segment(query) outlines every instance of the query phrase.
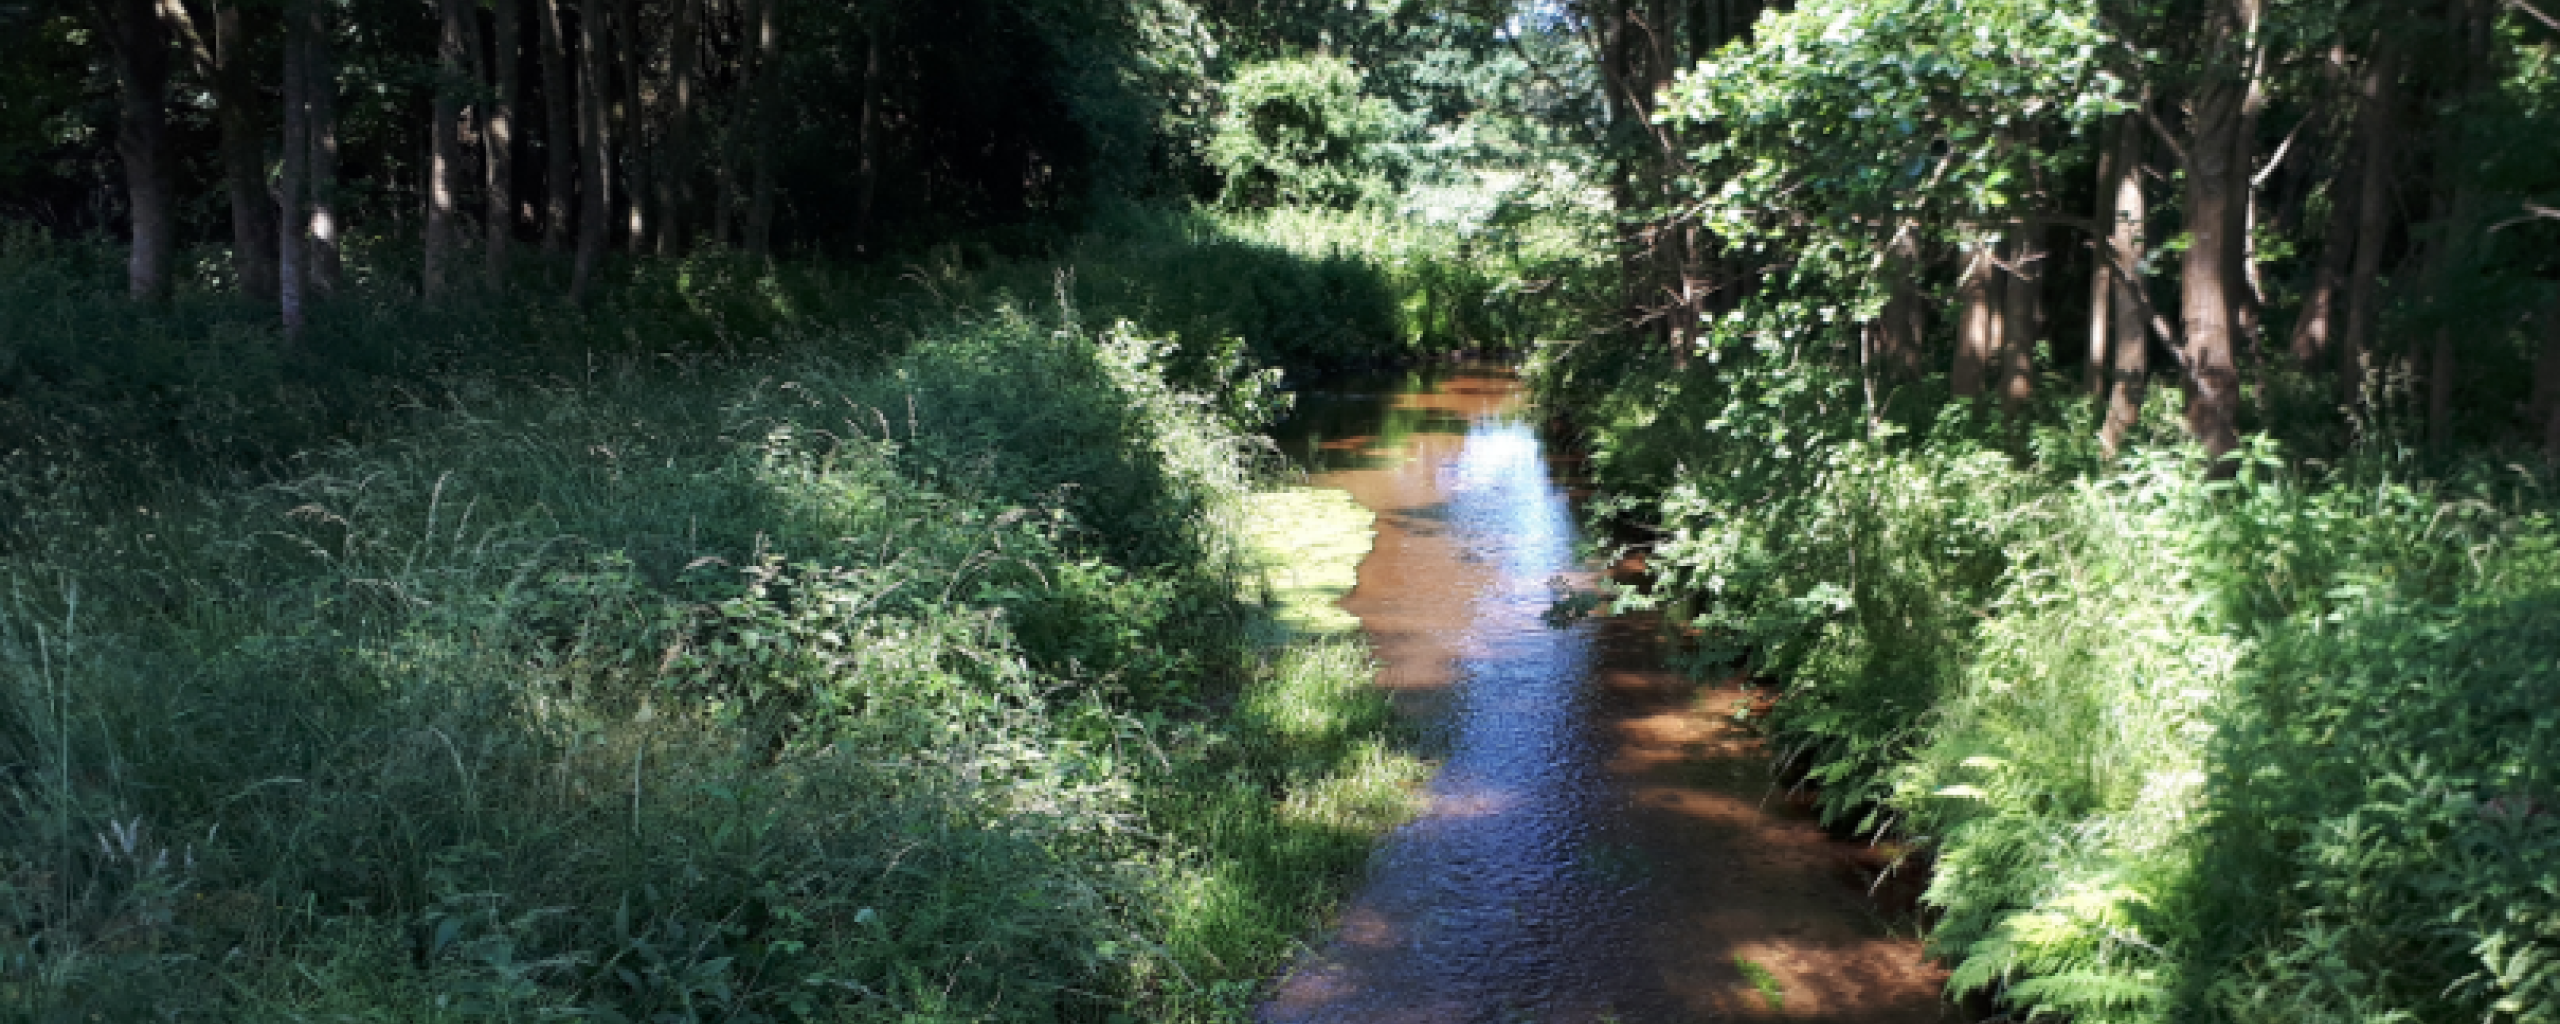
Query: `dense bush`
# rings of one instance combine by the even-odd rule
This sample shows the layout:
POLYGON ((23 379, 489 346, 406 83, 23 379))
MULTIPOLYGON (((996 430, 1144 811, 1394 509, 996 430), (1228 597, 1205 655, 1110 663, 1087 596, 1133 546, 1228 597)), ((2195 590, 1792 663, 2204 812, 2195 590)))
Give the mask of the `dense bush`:
POLYGON ((2548 1020, 2560 1012, 2560 891, 2553 888, 2560 762, 2560 512, 2546 475, 2484 462, 2429 467, 2373 454, 2323 469, 2289 467, 2268 441, 2244 450, 2235 480, 2206 483, 2190 450, 2171 445, 2175 408, 2155 402, 2149 441, 2102 467, 2062 403, 2004 420, 1958 406, 1931 419, 1897 411, 1938 406, 1878 395, 1873 421, 1854 378, 1776 346, 1729 346, 1684 370, 1595 348, 1550 354, 1541 378, 1590 428, 1612 511, 1657 525, 1653 583, 1621 599, 1679 609, 1703 662, 1740 663, 1778 689, 1760 720, 1791 769, 1817 787, 1827 820, 1906 841, 1927 853, 1932 948, 1953 962, 1956 991, 1987 990, 2018 1010, 2095 1021, 2548 1020))
POLYGON ((609 1020, 1216 1018, 1231 1015, 1403 804, 1413 761, 1396 754, 1360 648, 1330 641, 1257 639, 1242 521, 1258 447, 1245 432, 1273 407, 1268 376, 1186 352, 1131 328, 1020 313, 981 270, 897 285, 848 275, 844 285, 928 294, 860 304, 832 292, 823 271, 701 261, 645 265, 603 309, 500 305, 450 320, 360 293, 327 338, 377 344, 394 363, 315 383, 257 327, 206 298, 101 329, 74 251, 11 249, 10 308, 57 310, 61 323, 11 320, 13 443, 0 469, 0 1017, 40 1019, 468 1019, 572 1016, 609 1020), (104 361, 75 345, 211 361, 154 384, 85 377, 104 361), (174 412, 152 437, 81 417, 67 394, 174 412), (297 394, 337 402, 264 412, 261 402, 297 394), (205 453, 251 454, 208 472, 205 453))
POLYGON ((1365 198, 1392 197, 1397 169, 1382 147, 1394 114, 1390 102, 1364 93, 1360 72, 1340 57, 1315 56, 1273 61, 1241 68, 1225 86, 1225 110, 1204 153, 1224 180, 1223 201, 1237 208, 1306 207, 1348 209, 1365 198))

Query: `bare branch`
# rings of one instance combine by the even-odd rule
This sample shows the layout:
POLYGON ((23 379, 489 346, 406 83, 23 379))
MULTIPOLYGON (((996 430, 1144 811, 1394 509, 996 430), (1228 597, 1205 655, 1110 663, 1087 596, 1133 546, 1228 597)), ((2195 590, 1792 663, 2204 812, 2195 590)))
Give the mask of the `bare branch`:
POLYGON ((2306 114, 2287 135, 2269 158, 2265 166, 2250 178, 2251 189, 2262 187, 2265 181, 2283 161, 2303 128, 2312 117, 2306 114))
POLYGON ((2159 119, 2148 103, 2144 103, 2140 108, 2143 119, 2179 164, 2184 167, 2190 163, 2187 151, 2175 135, 2159 119))
POLYGON ((2520 205, 2528 212, 2524 215, 2500 222, 2487 229, 2490 234, 2515 225, 2541 219, 2560 220, 2560 210, 2534 203, 2527 202, 2520 205))
POLYGON ((2523 0, 2505 0, 2506 6, 2526 14, 2553 31, 2560 31, 2560 20, 2532 6, 2523 0))

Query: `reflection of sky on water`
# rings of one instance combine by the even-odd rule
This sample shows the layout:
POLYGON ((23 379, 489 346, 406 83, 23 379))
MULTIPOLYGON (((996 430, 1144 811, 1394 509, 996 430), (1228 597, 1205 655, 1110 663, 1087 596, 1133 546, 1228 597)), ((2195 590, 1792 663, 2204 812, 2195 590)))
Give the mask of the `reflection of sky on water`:
MULTIPOLYGON (((1430 992, 1444 1009, 1465 1008, 1458 1020, 1499 1007, 1594 1005, 1593 982, 1611 972, 1594 964, 1622 950, 1623 883, 1593 870, 1594 806, 1608 802, 1599 755, 1579 725, 1586 713, 1590 642, 1585 630, 1552 630, 1544 621, 1553 577, 1575 571, 1575 524, 1568 497, 1547 472, 1543 443, 1530 422, 1512 415, 1468 419, 1456 452, 1432 465, 1353 463, 1353 467, 1433 474, 1438 504, 1397 510, 1404 522, 1441 531, 1457 556, 1483 571, 1481 585, 1429 593, 1434 581, 1401 581, 1419 590, 1414 600, 1451 606, 1440 617, 1458 655, 1444 730, 1448 749, 1425 816, 1388 840, 1373 867, 1370 886, 1345 913, 1351 928, 1335 940, 1372 964, 1340 964, 1331 979, 1335 1005, 1309 1019, 1383 1020, 1415 992, 1430 992)), ((1382 435, 1400 434, 1448 415, 1390 409, 1382 435)))

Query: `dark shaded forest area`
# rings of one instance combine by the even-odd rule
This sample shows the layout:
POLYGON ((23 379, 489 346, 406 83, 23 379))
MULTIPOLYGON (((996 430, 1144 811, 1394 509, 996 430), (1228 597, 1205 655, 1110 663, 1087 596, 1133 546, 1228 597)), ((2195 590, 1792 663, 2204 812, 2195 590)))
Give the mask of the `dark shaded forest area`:
POLYGON ((862 0, 15 0, 0 8, 0 1008, 8 1019, 1236 1020, 1340 896, 1427 768, 1375 692, 1359 638, 1282 624, 1286 474, 1262 435, 1321 374, 1490 352, 1518 358, 1556 424, 1592 454, 1594 535, 1636 536, 1651 577, 1564 607, 1663 610, 1698 673, 1746 672, 1776 780, 1930 879, 1922 925, 1952 984, 2013 1014, 2093 1021, 2551 1021, 2560 1004, 2560 19, 2540 0, 862 0))

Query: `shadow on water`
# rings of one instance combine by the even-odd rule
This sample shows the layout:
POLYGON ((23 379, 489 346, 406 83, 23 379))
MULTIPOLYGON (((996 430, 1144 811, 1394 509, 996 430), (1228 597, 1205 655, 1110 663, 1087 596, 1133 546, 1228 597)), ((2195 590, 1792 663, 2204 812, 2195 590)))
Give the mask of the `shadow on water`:
POLYGON ((1675 1021, 1737 1019, 1912 1021, 1955 1019, 1907 926, 1868 897, 1888 853, 1834 840, 1771 784, 1765 750, 1729 714, 1737 688, 1693 683, 1664 668, 1656 624, 1630 615, 1553 628, 1544 619, 1559 586, 1590 585, 1594 569, 1579 559, 1572 474, 1550 451, 1507 368, 1472 365, 1310 393, 1280 441, 1320 485, 1344 488, 1378 515, 1376 543, 1343 607, 1361 618, 1385 666, 1380 681, 1430 738, 1442 765, 1421 818, 1387 838, 1334 928, 1275 985, 1259 1016, 1266 1021, 1675 1021))

